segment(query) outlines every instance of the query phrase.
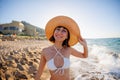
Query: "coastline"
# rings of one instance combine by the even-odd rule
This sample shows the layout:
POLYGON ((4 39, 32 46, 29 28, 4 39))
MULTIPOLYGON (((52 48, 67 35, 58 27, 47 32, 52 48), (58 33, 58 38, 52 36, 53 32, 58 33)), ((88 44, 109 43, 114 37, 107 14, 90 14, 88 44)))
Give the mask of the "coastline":
MULTIPOLYGON (((45 47, 50 46, 51 44, 49 41, 45 40, 33 40, 23 39, 25 40, 11 41, 1 41, 0 44, 0 80, 34 80, 34 76, 39 66, 40 58, 42 49, 45 47)), ((103 73, 102 69, 105 67, 106 66, 100 67, 101 66, 99 65, 95 65, 90 62, 97 63, 98 63, 98 58, 95 56, 90 56, 86 59, 79 59, 72 57, 70 57, 71 59, 70 74, 71 80, 99 80, 99 77, 101 77, 101 80, 108 80, 106 79, 113 80, 118 80, 118 78, 114 75, 111 74, 113 73, 103 73), (100 69, 98 68, 102 68, 100 69)), ((49 76, 50 77, 48 69, 45 67, 44 71, 41 77, 41 80, 49 80, 49 76)), ((93 50, 92 52, 88 52, 90 53, 97 52, 93 50)), ((94 47, 92 48, 96 50, 97 47, 94 47)), ((118 75, 119 77, 119 74, 118 75)))

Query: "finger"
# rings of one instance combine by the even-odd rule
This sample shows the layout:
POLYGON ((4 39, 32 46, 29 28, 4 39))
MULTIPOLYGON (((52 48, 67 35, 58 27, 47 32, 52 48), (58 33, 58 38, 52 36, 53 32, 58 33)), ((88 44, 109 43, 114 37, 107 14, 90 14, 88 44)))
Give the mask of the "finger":
POLYGON ((77 40, 81 43, 83 41, 80 39, 77 40))
POLYGON ((83 40, 82 36, 78 36, 78 39, 83 40))

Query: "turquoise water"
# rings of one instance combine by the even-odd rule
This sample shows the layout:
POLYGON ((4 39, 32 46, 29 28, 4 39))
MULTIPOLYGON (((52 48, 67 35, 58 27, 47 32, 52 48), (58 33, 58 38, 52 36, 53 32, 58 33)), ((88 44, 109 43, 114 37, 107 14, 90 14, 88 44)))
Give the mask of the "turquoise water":
POLYGON ((104 38, 100 39, 87 39, 87 42, 89 46, 95 45, 98 46, 102 46, 107 48, 115 53, 116 53, 120 54, 120 38, 104 38))

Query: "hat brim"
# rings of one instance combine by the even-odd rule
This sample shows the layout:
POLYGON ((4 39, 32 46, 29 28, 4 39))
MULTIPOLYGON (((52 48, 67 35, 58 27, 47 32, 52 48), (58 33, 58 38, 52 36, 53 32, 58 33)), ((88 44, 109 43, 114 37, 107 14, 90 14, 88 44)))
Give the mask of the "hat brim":
POLYGON ((48 23, 46 25, 45 31, 47 39, 49 40, 53 34, 54 30, 57 26, 62 26, 68 29, 70 33, 70 37, 69 44, 71 46, 75 45, 78 41, 78 37, 79 38, 83 39, 82 38, 80 34, 80 30, 76 22, 72 19, 66 16, 59 16, 55 17, 48 21, 48 23))

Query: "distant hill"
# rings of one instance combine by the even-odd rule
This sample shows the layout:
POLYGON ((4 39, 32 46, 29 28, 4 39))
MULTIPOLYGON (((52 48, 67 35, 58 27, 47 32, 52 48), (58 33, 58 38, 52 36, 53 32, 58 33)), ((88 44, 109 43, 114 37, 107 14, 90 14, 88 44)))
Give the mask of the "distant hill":
POLYGON ((21 23, 23 23, 25 27, 34 28, 36 28, 36 30, 40 35, 44 35, 45 33, 44 29, 40 28, 29 23, 25 21, 21 21, 21 23))

